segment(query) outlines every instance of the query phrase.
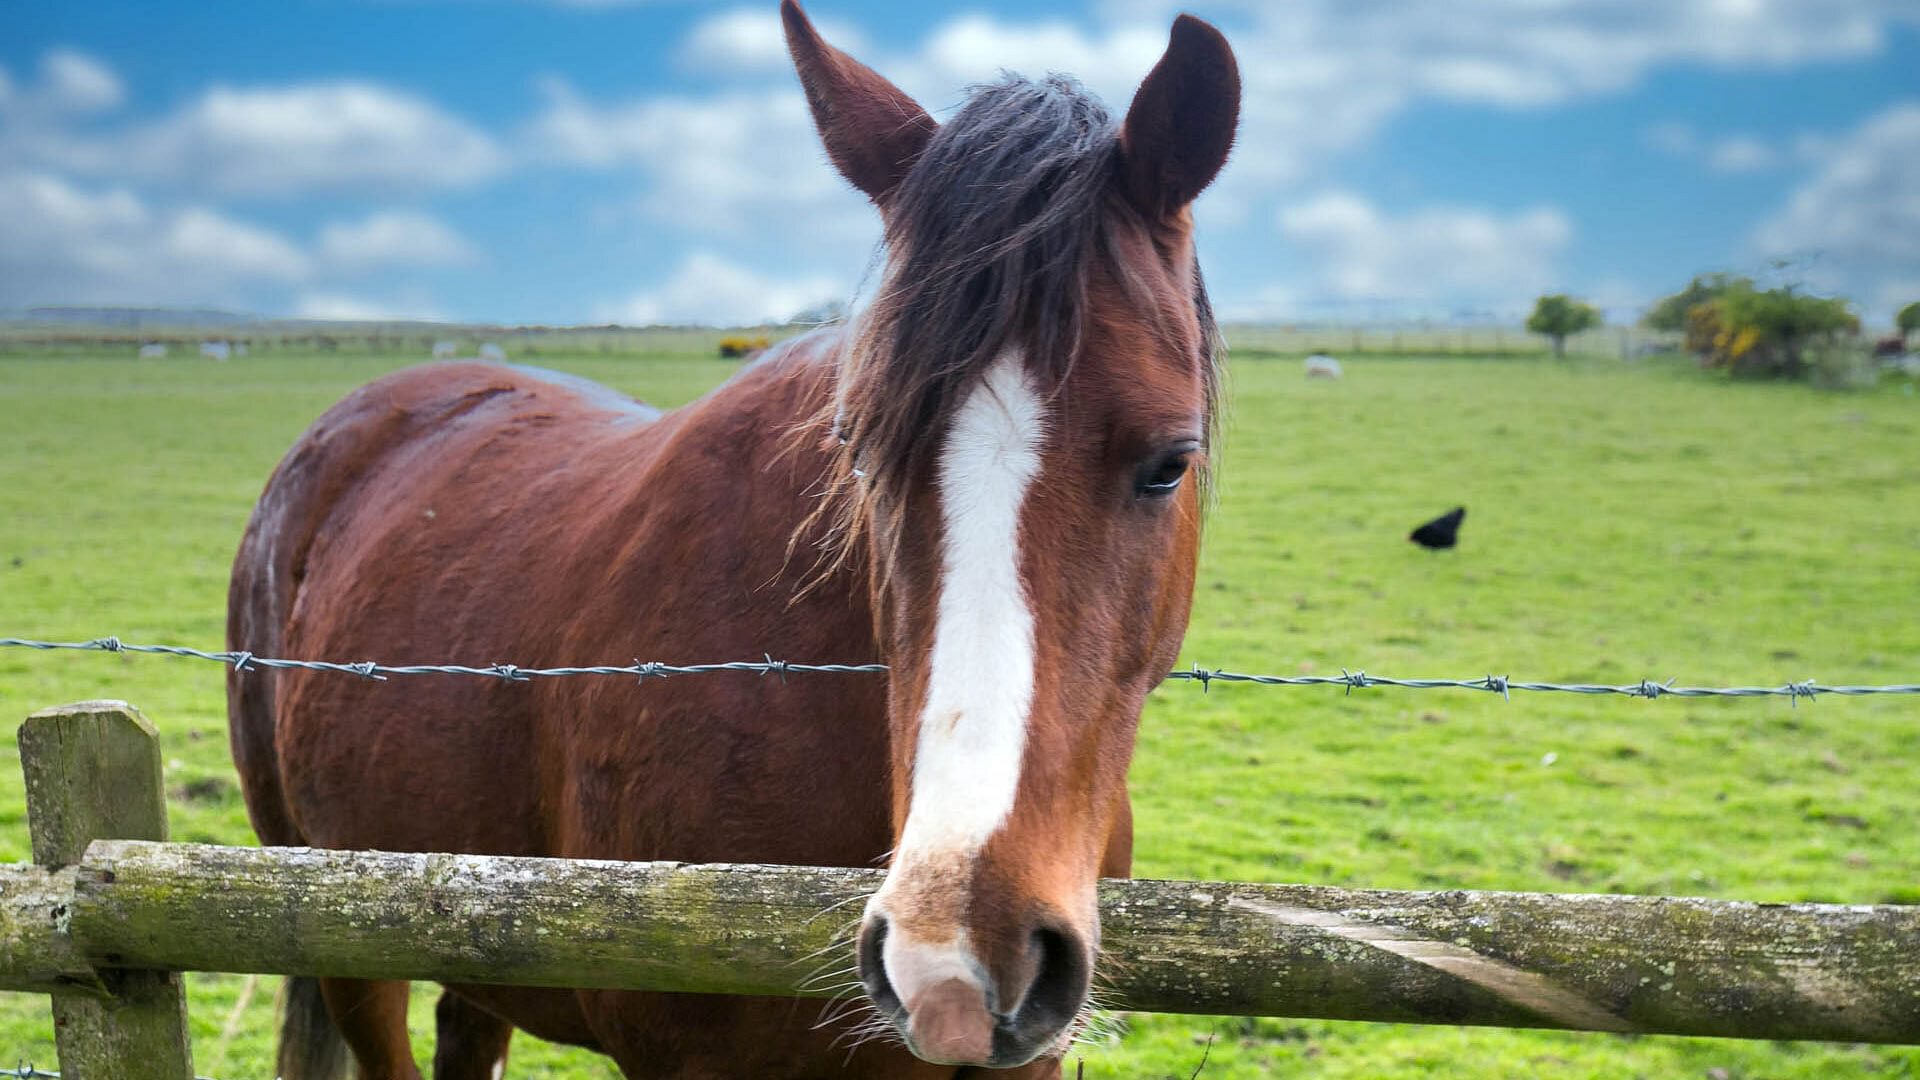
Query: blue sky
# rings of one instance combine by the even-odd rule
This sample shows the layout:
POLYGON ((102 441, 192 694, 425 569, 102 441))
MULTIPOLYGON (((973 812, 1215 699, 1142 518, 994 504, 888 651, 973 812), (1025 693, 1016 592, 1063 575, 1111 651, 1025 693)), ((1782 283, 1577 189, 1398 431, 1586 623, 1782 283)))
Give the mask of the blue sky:
MULTIPOLYGON (((264 314, 521 322, 740 322, 783 317, 847 295, 862 277, 879 230, 872 211, 825 165, 782 51, 774 2, 328 2, 12 4, 0 45, 0 311, 42 304, 211 305, 264 314)), ((1920 294, 1920 4, 1910 0, 1454 0, 1416 5, 1383 0, 1225 0, 1191 7, 1225 29, 1241 60, 1247 93, 1236 157, 1197 208, 1200 246, 1217 305, 1228 317, 1266 320, 1514 317, 1541 291, 1575 291, 1624 319, 1700 270, 1729 269, 1847 294, 1874 320, 1920 294)), ((826 33, 943 114, 969 84, 1006 69, 1077 74, 1119 113, 1162 47, 1174 7, 1157 0, 995 0, 919 5, 887 0, 817 0, 808 8, 826 33)))

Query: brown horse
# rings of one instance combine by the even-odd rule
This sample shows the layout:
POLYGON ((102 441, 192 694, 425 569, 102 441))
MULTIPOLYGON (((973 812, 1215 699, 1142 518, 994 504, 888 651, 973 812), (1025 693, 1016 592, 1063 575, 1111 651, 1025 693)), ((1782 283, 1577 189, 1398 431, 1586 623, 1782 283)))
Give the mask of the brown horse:
MULTIPOLYGON (((854 953, 872 1014, 859 1032, 791 999, 453 986, 440 998, 435 1077, 499 1077, 513 1027, 608 1053, 628 1077, 961 1077, 983 1066, 1054 1077, 1087 1001, 1098 948, 1097 878, 1129 871, 1132 827, 1125 779, 1144 698, 1170 668, 1188 620, 1216 386, 1216 340, 1191 245, 1188 206, 1226 160, 1240 91, 1233 56, 1217 31, 1184 15, 1120 126, 1071 81, 1007 79, 978 89, 947 124, 820 37, 791 0, 782 7, 791 51, 830 158, 882 213, 888 258, 873 300, 842 329, 821 330, 777 349, 699 402, 665 415, 587 383, 507 366, 455 363, 411 368, 358 389, 305 433, 270 479, 240 546, 231 587, 229 645, 263 654, 544 665, 773 656, 889 664, 889 673, 632 681, 585 677, 518 683, 444 676, 384 683, 299 671, 236 671, 228 681, 232 741, 255 831, 267 845, 889 868, 861 918, 854 953)), ((418 1077, 405 1026, 407 984, 324 979, 291 981, 280 1070, 292 1080, 330 1074, 350 1050, 365 1078, 418 1077)))

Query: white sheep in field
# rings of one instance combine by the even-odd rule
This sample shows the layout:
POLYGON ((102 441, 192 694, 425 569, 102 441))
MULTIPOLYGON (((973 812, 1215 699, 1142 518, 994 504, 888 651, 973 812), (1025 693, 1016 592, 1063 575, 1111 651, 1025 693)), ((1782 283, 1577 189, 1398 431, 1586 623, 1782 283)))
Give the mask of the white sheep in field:
POLYGON ((488 341, 480 346, 478 352, 478 357, 483 360, 503 362, 507 359, 506 354, 500 345, 488 341))
POLYGON ((431 356, 434 360, 451 359, 457 356, 457 347, 454 341, 447 340, 435 341, 432 347, 431 356))
POLYGON ((1339 379, 1343 375, 1341 364, 1334 358, 1322 353, 1316 353, 1305 357, 1305 374, 1310 378, 1322 378, 1339 379))
POLYGON ((140 346, 137 357, 141 360, 154 360, 165 359, 168 355, 168 346, 162 343, 148 343, 140 346))
POLYGON ((232 351, 228 341, 203 341, 200 346, 199 353, 203 358, 220 361, 225 361, 229 359, 232 351))

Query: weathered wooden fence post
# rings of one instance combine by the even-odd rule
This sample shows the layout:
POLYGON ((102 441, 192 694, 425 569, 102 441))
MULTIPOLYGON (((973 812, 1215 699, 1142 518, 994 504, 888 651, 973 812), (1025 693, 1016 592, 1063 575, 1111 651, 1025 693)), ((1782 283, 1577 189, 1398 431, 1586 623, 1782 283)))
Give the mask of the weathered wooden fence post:
MULTIPOLYGON (((149 721, 128 703, 93 701, 36 712, 20 727, 19 740, 34 860, 50 871, 79 862, 88 845, 96 839, 166 840, 168 830, 157 733, 149 721)), ((108 969, 100 972, 107 995, 57 991, 52 998, 56 1042, 63 1078, 78 1080, 191 1080, 193 1072, 181 976, 176 972, 108 969)))

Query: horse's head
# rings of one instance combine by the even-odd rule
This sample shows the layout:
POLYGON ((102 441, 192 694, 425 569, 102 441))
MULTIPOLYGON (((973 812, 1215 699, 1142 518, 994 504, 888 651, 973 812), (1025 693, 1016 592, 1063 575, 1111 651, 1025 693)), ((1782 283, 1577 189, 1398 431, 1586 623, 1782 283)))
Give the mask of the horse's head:
POLYGON ((1231 50, 1211 26, 1184 15, 1120 126, 1072 82, 1009 79, 979 89, 944 126, 885 79, 823 41, 791 0, 782 8, 791 50, 827 151, 842 173, 876 202, 886 225, 887 263, 873 301, 855 320, 837 380, 835 413, 847 522, 870 557, 877 632, 889 664, 894 848, 885 885, 868 905, 858 942, 859 973, 874 1004, 923 1059, 1009 1067, 1061 1049, 1087 998, 1098 943, 1097 878, 1126 869, 1131 841, 1125 777, 1145 696, 1171 668, 1188 619, 1216 391, 1215 337, 1193 253, 1187 207, 1223 164, 1233 137, 1240 89, 1231 50))

